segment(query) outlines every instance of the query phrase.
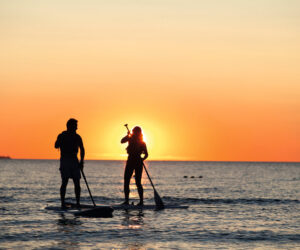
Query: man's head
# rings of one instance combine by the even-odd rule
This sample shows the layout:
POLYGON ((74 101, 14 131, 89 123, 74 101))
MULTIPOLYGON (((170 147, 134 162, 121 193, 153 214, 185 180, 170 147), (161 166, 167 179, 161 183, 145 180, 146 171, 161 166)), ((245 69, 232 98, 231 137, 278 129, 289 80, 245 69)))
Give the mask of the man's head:
POLYGON ((72 118, 68 120, 67 123, 67 130, 69 131, 76 132, 77 128, 77 123, 78 121, 76 119, 72 118))

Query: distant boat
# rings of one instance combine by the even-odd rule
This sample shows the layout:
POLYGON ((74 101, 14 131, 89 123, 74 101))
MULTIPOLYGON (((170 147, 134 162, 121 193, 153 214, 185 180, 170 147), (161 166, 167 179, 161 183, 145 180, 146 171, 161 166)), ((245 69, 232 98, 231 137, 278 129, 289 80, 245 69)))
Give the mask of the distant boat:
POLYGON ((0 159, 12 159, 8 156, 0 156, 0 159))

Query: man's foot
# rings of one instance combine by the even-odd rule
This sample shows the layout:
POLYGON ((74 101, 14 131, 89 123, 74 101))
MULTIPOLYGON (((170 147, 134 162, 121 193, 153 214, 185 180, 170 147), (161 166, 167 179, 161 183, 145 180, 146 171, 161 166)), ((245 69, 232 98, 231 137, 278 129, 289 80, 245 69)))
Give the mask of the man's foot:
POLYGON ((119 205, 129 205, 129 202, 128 201, 124 201, 124 202, 119 205))
POLYGON ((66 203, 62 203, 61 205, 61 209, 66 210, 67 208, 68 207, 64 204, 66 203))
POLYGON ((80 204, 81 203, 76 203, 75 208, 79 209, 81 207, 80 204))
POLYGON ((144 205, 143 202, 140 201, 137 205, 138 206, 143 206, 144 205))

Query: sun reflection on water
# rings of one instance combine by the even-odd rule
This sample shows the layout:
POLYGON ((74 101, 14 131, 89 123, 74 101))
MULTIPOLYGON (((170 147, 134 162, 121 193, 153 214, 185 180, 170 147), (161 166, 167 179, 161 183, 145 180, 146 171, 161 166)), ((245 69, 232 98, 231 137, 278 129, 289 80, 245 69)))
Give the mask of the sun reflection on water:
POLYGON ((135 229, 140 229, 143 227, 144 223, 144 216, 143 211, 127 211, 125 210, 123 214, 124 216, 124 217, 121 224, 120 228, 123 229, 127 228, 137 230, 135 229))

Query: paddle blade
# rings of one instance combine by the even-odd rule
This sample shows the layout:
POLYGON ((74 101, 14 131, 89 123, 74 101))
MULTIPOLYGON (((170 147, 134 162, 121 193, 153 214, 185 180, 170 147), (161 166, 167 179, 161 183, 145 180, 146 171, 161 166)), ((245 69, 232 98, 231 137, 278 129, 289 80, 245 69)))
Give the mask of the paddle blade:
POLYGON ((157 208, 162 209, 164 208, 164 204, 161 198, 155 189, 154 190, 154 197, 155 203, 157 208))

